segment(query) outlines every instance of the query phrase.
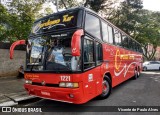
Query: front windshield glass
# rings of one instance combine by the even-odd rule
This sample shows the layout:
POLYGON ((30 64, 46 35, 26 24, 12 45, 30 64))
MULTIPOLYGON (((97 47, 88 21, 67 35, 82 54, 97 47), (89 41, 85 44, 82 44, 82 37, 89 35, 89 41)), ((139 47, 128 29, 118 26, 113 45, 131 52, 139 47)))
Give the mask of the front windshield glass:
POLYGON ((71 35, 67 34, 62 34, 60 35, 51 35, 51 36, 47 52, 46 61, 46 70, 65 71, 76 71, 80 70, 80 64, 81 66, 80 57, 75 57, 71 55, 71 35), (58 36, 60 37, 57 37, 58 36))
POLYGON ((68 33, 55 34, 47 35, 40 38, 41 37, 38 37, 32 40, 31 45, 30 55, 28 59, 29 61, 28 65, 33 65, 29 68, 34 70, 59 71, 80 71, 81 65, 81 63, 80 56, 72 56, 71 51, 71 40, 73 33, 74 32, 66 32, 68 33))
POLYGON ((46 40, 40 37, 36 37, 38 38, 35 38, 28 40, 27 51, 27 67, 31 68, 30 69, 34 67, 34 68, 37 67, 39 67, 36 69, 43 69, 42 63, 43 65, 44 52, 44 48, 46 47, 44 47, 46 43, 46 40), (36 65, 38 66, 35 66, 36 65))

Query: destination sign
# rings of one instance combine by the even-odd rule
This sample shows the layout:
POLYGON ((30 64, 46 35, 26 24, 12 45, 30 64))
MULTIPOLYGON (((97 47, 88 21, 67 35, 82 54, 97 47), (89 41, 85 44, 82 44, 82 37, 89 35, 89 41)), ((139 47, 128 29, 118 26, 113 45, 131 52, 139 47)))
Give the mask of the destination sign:
POLYGON ((55 30, 59 29, 63 29, 67 28, 76 27, 77 25, 77 21, 78 11, 74 11, 70 12, 60 13, 54 15, 54 14, 48 17, 44 18, 41 19, 43 20, 40 20, 34 23, 33 28, 32 26, 32 31, 31 33, 33 34, 42 33, 55 30))

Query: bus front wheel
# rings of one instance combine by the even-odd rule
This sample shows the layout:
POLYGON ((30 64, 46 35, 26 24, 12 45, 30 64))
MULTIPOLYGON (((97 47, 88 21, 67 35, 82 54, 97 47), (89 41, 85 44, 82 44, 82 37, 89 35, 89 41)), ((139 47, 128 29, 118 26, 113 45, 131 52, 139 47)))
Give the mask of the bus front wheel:
POLYGON ((102 83, 102 92, 99 96, 99 99, 106 99, 108 96, 109 98, 109 96, 111 93, 112 86, 111 85, 111 81, 109 77, 107 76, 105 76, 102 83))

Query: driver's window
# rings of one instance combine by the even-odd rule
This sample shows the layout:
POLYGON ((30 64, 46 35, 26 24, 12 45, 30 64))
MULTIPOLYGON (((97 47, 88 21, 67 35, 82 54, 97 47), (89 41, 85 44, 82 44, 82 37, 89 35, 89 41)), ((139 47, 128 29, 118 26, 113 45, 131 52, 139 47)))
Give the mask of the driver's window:
POLYGON ((94 44, 93 40, 88 39, 84 39, 84 55, 83 53, 84 61, 84 69, 87 69, 92 67, 95 66, 94 57, 94 44))

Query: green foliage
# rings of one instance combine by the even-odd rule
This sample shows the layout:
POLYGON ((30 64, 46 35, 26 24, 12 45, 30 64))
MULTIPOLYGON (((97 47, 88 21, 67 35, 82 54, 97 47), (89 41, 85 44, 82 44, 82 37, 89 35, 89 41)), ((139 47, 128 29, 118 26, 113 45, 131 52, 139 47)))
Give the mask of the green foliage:
MULTIPOLYGON (((13 2, 10 6, 10 10, 9 11, 5 9, 1 4, 0 7, 0 12, 1 10, 0 19, 0 41, 5 40, 3 41, 7 40, 11 42, 21 39, 27 39, 27 38, 29 35, 32 25, 36 18, 43 17, 39 11, 42 9, 42 6, 44 2, 44 0, 32 1, 34 0, 27 0, 23 1, 17 0, 13 0, 13 2)), ((51 12, 49 8, 46 8, 46 11, 49 15, 51 12)))
POLYGON ((109 20, 114 24, 138 41, 140 42, 144 50, 144 57, 148 59, 146 60, 150 60, 153 58, 156 51, 157 46, 159 46, 160 44, 160 12, 152 12, 147 10, 143 10, 143 4, 142 0, 125 0, 119 4, 118 9, 116 6, 117 0, 82 0, 82 2, 78 4, 76 0, 61 0, 60 5, 61 3, 61 8, 65 6, 68 8, 81 5, 83 4, 84 6, 89 8, 95 11, 96 12, 101 12, 101 11, 106 15, 105 18, 109 20), (152 52, 148 52, 148 44, 152 44, 153 45, 153 49, 152 52))
POLYGON ((57 6, 61 9, 65 8, 66 9, 74 7, 79 6, 83 3, 81 2, 76 1, 78 0, 59 0, 59 6, 57 6))
POLYGON ((4 35, 7 30, 7 25, 6 25, 9 15, 7 11, 7 8, 6 10, 4 6, 0 4, 0 40, 1 42, 4 38, 4 35))
POLYGON ((144 56, 147 60, 151 60, 153 58, 156 51, 157 46, 160 45, 160 25, 159 23, 160 19, 159 14, 160 16, 160 12, 152 12, 147 10, 143 10, 142 7, 142 1, 140 0, 127 0, 123 2, 122 2, 116 12, 114 16, 113 14, 110 20, 113 23, 117 26, 123 30, 128 34, 141 43, 144 50, 144 56), (152 52, 148 52, 148 44, 152 44, 153 46, 152 52))

